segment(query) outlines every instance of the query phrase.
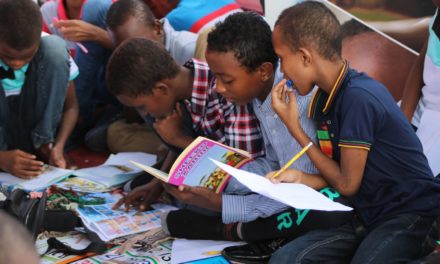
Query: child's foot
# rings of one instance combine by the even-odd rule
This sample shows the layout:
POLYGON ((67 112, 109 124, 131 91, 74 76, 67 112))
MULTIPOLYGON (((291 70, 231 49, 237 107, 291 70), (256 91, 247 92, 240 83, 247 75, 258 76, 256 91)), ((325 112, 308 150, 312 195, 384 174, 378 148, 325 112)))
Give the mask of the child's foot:
POLYGON ((267 263, 274 252, 283 245, 285 241, 282 239, 277 239, 273 240, 256 242, 253 242, 248 244, 237 246, 233 246, 227 247, 222 251, 222 255, 227 259, 232 261, 236 261, 241 263, 256 264, 263 263, 267 263))

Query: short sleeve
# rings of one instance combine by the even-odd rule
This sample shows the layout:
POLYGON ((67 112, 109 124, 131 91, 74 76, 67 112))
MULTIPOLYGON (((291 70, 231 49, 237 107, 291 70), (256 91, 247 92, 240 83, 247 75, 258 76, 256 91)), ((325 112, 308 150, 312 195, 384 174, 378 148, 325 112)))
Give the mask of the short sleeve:
POLYGON ((339 122, 340 124, 339 147, 355 148, 364 149, 369 151, 374 141, 376 133, 382 124, 384 115, 384 109, 377 98, 369 91, 362 88, 348 87, 342 101, 341 105, 339 122))
POLYGON ((69 81, 71 81, 75 79, 79 74, 79 69, 77 65, 74 61, 71 56, 69 56, 70 68, 69 77, 69 81))

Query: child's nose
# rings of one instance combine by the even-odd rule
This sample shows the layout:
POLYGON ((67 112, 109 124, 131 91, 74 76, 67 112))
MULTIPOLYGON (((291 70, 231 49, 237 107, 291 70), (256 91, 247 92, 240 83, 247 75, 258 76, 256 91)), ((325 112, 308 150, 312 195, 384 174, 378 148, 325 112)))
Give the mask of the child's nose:
POLYGON ((217 91, 215 92, 222 94, 226 92, 226 90, 224 86, 223 86, 221 82, 217 81, 215 90, 217 91))

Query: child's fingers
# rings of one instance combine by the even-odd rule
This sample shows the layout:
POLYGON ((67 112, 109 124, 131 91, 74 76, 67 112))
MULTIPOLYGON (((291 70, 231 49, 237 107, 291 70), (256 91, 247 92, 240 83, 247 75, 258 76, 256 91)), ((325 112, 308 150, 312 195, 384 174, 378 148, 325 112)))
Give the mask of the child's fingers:
POLYGON ((54 25, 55 26, 59 28, 64 27, 70 27, 76 24, 75 20, 71 20, 67 19, 59 20, 57 18, 56 22, 55 20, 53 21, 54 25))
POLYGON ((285 86, 287 81, 288 80, 284 79, 278 83, 273 90, 274 93, 280 95, 281 95, 281 93, 285 86))
POLYGON ((286 90, 286 84, 287 80, 285 79, 284 79, 276 85, 272 92, 272 98, 276 101, 284 101, 285 97, 286 90))
POLYGON ((42 172, 44 167, 44 163, 40 161, 35 160, 21 157, 19 157, 18 160, 17 164, 21 170, 37 172, 38 173, 37 175, 42 172))
POLYGON ((182 117, 182 111, 180 103, 176 103, 175 109, 178 116, 181 117, 182 117))
POLYGON ((125 203, 125 197, 124 197, 120 199, 112 206, 112 209, 115 210, 117 209, 125 203))
POLYGON ((17 176, 21 178, 28 179, 38 176, 40 173, 40 171, 21 170, 19 171, 17 172, 19 173, 16 173, 17 176))
POLYGON ((295 104, 296 106, 296 98, 295 94, 291 91, 289 91, 291 90, 287 91, 287 94, 289 98, 289 103, 291 104, 295 104))
POLYGON ((36 158, 36 156, 32 154, 25 152, 21 150, 15 150, 16 155, 23 158, 33 160, 37 159, 36 158))

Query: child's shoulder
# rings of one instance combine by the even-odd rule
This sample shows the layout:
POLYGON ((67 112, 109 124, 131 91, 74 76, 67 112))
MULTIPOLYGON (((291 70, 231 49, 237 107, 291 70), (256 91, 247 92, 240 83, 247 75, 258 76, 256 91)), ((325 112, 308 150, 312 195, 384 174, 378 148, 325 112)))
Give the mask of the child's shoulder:
POLYGON ((359 107, 362 105, 384 106, 389 105, 395 105, 395 102, 392 96, 386 87, 382 84, 364 73, 360 73, 352 69, 349 74, 346 86, 343 93, 343 102, 353 106, 353 105, 357 105, 359 107))
POLYGON ((388 92, 387 88, 383 84, 369 76, 365 73, 350 69, 345 91, 345 95, 348 96, 360 97, 365 96, 374 96, 372 97, 385 96, 388 92))

